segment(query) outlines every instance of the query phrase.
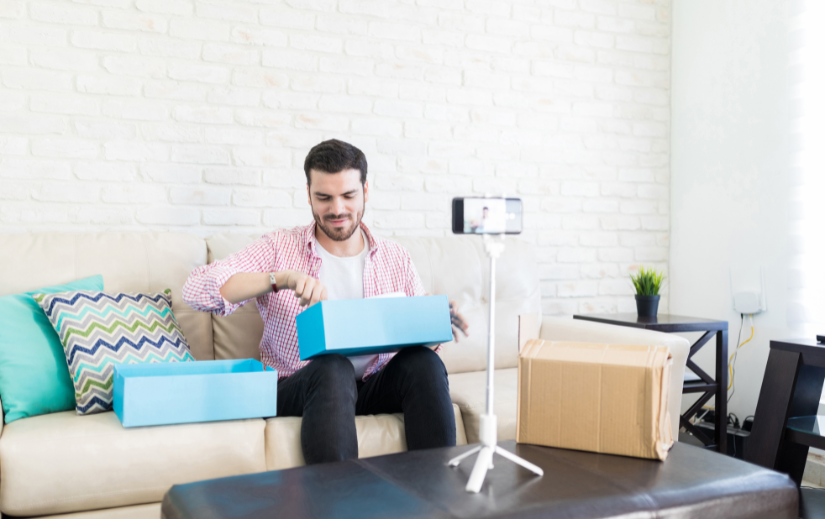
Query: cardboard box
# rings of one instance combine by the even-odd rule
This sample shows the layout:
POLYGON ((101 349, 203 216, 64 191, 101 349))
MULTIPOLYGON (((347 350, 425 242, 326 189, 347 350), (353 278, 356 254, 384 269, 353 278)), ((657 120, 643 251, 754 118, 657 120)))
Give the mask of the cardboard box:
POLYGON ((344 355, 361 355, 397 351, 401 348, 414 345, 432 346, 452 340, 452 330, 447 296, 423 296, 415 297, 377 298, 323 301, 308 308, 296 316, 300 359, 304 360, 327 353, 338 353, 344 355))
POLYGON ((262 363, 254 359, 134 364, 119 364, 114 366, 113 399, 114 410, 124 427, 130 427, 267 417, 276 416, 278 376, 276 370, 269 368, 265 371, 262 363))
POLYGON ((666 346, 642 346, 543 341, 534 339, 527 342, 520 355, 517 435, 517 442, 571 449, 664 460, 673 442, 667 406, 672 359, 666 346))

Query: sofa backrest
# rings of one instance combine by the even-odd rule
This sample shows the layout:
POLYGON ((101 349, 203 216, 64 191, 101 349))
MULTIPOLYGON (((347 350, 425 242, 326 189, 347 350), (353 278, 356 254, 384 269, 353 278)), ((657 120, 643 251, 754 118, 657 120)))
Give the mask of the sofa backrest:
MULTIPOLYGON (((103 276, 105 290, 127 292, 172 290, 173 311, 196 359, 260 358, 258 348, 264 325, 253 301, 230 316, 222 318, 195 311, 181 300, 181 290, 190 272, 195 268, 238 251, 259 236, 242 234, 217 234, 205 240, 196 236, 182 233, 127 232, 75 233, 49 232, 45 233, 0 234, 0 296, 29 291, 98 274, 103 276)), ((470 327, 470 336, 445 345, 442 357, 450 373, 483 370, 486 365, 489 265, 479 237, 393 237, 409 251, 426 290, 432 294, 445 294, 457 302, 470 327)), ((540 293, 535 255, 531 244, 508 238, 505 251, 497 265, 496 330, 496 368, 517 366, 517 338, 518 314, 540 312, 540 293)))
MULTIPOLYGON (((484 252, 481 238, 472 236, 458 237, 397 237, 391 238, 408 249, 428 294, 447 294, 450 299, 457 302, 470 327, 469 336, 445 345, 442 356, 449 373, 484 370, 486 366, 487 331, 489 307, 488 303, 489 261, 484 252)), ((518 315, 526 313, 540 313, 540 291, 535 254, 532 245, 517 239, 508 239, 505 251, 497 262, 496 329, 496 368, 516 367, 518 351, 518 315)), ((249 303, 228 317, 213 316, 213 334, 215 358, 259 358, 258 346, 263 330, 263 324, 254 303, 249 303)), ((223 258, 241 249, 259 236, 235 234, 218 234, 207 239, 208 262, 223 258)))
POLYGON ((45 233, 0 234, 0 296, 30 291, 99 274, 103 276, 104 290, 122 292, 156 292, 168 288, 172 290, 173 311, 190 346, 193 356, 198 359, 214 359, 211 319, 209 315, 194 310, 181 300, 181 291, 186 278, 193 269, 206 263, 207 252, 204 240, 196 236, 182 233, 127 232, 76 233, 49 232, 45 233))

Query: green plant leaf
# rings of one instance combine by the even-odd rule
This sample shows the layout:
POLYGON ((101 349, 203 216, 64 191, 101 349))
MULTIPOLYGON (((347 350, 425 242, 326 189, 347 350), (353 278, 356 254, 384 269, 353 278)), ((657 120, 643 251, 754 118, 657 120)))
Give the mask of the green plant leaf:
POLYGON ((647 268, 640 266, 636 275, 630 274, 630 277, 636 291, 636 295, 643 295, 647 296, 654 295, 658 295, 662 287, 663 282, 665 278, 663 273, 652 268, 647 268))

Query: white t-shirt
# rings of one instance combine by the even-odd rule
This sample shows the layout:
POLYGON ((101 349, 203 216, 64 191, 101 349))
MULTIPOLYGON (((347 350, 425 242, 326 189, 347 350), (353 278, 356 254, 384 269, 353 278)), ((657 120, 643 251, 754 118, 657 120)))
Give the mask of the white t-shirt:
MULTIPOLYGON (((318 253, 322 260, 319 275, 320 280, 327 289, 327 296, 329 300, 347 299, 357 299, 364 298, 364 285, 363 281, 365 260, 369 251, 367 235, 361 230, 364 248, 358 255, 350 257, 340 257, 332 255, 316 242, 318 253)), ((362 355, 348 357, 355 369, 356 378, 360 380, 363 376, 367 367, 378 355, 362 355)))

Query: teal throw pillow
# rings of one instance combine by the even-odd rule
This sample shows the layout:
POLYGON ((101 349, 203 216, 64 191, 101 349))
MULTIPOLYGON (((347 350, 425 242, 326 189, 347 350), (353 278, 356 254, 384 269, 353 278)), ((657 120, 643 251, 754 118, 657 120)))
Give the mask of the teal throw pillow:
POLYGON ((6 424, 18 419, 74 409, 76 404, 73 387, 61 342, 49 320, 31 295, 35 293, 53 293, 78 290, 103 290, 103 278, 98 275, 61 285, 47 287, 27 293, 0 297, 0 392, 6 424))
POLYGON ((112 410, 113 396, 113 365, 118 364, 187 361, 194 361, 182 332, 172 312, 171 290, 167 289, 162 293, 108 293, 96 291, 78 291, 53 294, 35 294, 34 298, 46 314, 61 340, 74 386, 77 413, 83 415, 112 410))

